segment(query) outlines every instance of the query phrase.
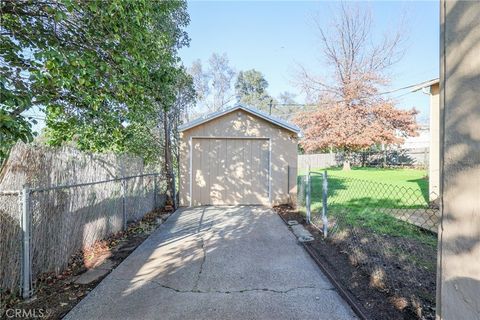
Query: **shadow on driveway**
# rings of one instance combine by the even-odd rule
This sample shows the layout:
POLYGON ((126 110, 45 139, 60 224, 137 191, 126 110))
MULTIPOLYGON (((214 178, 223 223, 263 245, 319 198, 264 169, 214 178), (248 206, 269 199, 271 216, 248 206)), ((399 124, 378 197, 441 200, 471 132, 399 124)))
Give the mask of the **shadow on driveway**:
POLYGON ((355 319, 353 312, 338 295, 328 281, 281 220, 271 209, 253 206, 237 206, 233 207, 201 207, 181 209, 174 214, 73 309, 64 319, 286 319, 355 319))

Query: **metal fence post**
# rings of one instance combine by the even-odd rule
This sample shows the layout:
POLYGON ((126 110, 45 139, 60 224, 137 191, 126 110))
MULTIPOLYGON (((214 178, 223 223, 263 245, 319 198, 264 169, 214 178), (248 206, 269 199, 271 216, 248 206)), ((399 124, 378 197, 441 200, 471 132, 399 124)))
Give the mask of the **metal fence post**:
POLYGON ((124 179, 123 178, 121 182, 122 192, 122 209, 123 225, 123 229, 124 231, 127 230, 127 222, 126 203, 126 180, 124 179))
POLYGON ((311 183, 310 170, 310 166, 308 166, 307 180, 306 191, 306 223, 309 224, 310 224, 311 220, 311 183))
POLYGON ((326 169, 323 173, 322 190, 322 217, 323 229, 324 237, 326 238, 328 234, 328 227, 327 208, 327 204, 328 184, 328 180, 327 173, 326 169))
POLYGON ((28 184, 24 184, 22 192, 22 271, 21 285, 22 291, 22 296, 25 300, 30 297, 32 293, 32 287, 31 289, 32 279, 31 252, 31 248, 30 244, 31 240, 31 222, 30 199, 30 188, 28 184))
POLYGON ((154 209, 157 208, 157 174, 156 174, 153 176, 154 180, 154 209))
POLYGON ((290 197, 290 167, 291 166, 287 165, 287 193, 290 197))
POLYGON ((175 173, 172 173, 172 177, 173 181, 172 185, 173 187, 173 206, 175 210, 177 207, 177 200, 176 183, 176 177, 175 173))

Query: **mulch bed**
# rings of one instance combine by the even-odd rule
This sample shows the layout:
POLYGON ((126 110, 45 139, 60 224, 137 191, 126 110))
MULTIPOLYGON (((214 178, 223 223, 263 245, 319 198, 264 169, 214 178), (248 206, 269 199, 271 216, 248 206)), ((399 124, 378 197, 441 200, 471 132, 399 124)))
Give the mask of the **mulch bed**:
POLYGON ((79 276, 91 268, 97 266, 107 259, 113 262, 114 268, 118 265, 146 239, 172 212, 158 209, 147 214, 140 220, 129 225, 126 231, 117 233, 106 239, 98 241, 93 245, 80 251, 72 257, 67 268, 59 276, 52 273, 43 275, 34 283, 35 293, 31 300, 25 301, 12 294, 3 294, 0 309, 0 318, 9 317, 16 312, 16 318, 27 319, 60 319, 64 316, 92 290, 96 287, 106 275, 88 284, 82 285, 74 282, 79 276))
MULTIPOLYGON (((353 262, 344 243, 334 243, 329 241, 325 241, 322 234, 318 229, 311 225, 306 225, 303 217, 295 210, 288 206, 279 206, 274 208, 277 213, 286 221, 295 220, 303 224, 306 229, 314 236, 315 240, 305 244, 315 256, 342 287, 367 318, 383 320, 386 319, 434 319, 435 315, 435 309, 428 303, 424 301, 423 311, 420 315, 418 308, 410 303, 408 299, 401 296, 393 290, 379 288, 372 284, 372 276, 353 262)), ((410 276, 428 284, 427 290, 435 292, 435 283, 431 284, 431 279, 423 279, 421 274, 418 279, 415 274, 410 276)), ((392 279, 399 283, 406 280, 401 272, 398 272, 398 279, 392 279)))

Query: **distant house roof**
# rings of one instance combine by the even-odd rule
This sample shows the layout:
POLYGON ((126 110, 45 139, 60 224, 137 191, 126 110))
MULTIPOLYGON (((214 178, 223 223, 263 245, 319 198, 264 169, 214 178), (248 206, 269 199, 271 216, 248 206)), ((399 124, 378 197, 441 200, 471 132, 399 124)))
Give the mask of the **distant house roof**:
POLYGON ((424 88, 429 87, 436 84, 439 84, 439 78, 435 78, 435 79, 425 81, 415 85, 411 90, 411 92, 415 92, 424 88))
POLYGON ((284 120, 270 115, 246 105, 241 103, 237 103, 232 107, 221 111, 217 111, 196 119, 180 126, 179 129, 180 132, 184 131, 210 121, 217 118, 234 111, 241 110, 247 112, 265 120, 276 125, 291 131, 297 134, 300 132, 300 128, 295 125, 288 122, 284 120))

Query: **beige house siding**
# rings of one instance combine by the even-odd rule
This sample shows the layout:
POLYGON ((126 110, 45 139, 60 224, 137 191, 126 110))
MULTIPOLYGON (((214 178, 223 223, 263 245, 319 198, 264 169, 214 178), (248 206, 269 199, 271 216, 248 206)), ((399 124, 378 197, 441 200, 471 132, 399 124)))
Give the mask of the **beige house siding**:
POLYGON ((440 154, 441 202, 442 218, 439 230, 439 245, 436 311, 438 320, 480 319, 480 136, 480 19, 480 1, 449 1, 441 0, 440 69, 440 154))
MULTIPOLYGON (((181 206, 190 206, 190 138, 194 137, 239 138, 265 138, 271 146, 271 204, 274 205, 292 202, 296 201, 297 141, 297 135, 292 131, 285 129, 241 109, 238 109, 204 123, 181 132, 180 159, 179 197, 181 206)), ((226 194, 229 204, 244 203, 241 199, 232 199, 235 194, 226 194)), ((249 145, 248 139, 240 139, 237 144, 249 145)), ((235 173, 227 171, 228 179, 235 179, 235 173)), ((213 142, 219 148, 217 152, 221 152, 221 144, 218 140, 217 143, 213 142)), ((258 149, 253 142, 250 146, 254 150, 258 149)), ((265 150, 265 144, 261 143, 260 150, 265 150)), ((200 139, 193 138, 197 146, 200 139)), ((192 185, 194 195, 197 186, 192 185)), ((236 150, 235 143, 229 145, 236 150)), ((212 161, 205 158, 204 161, 212 161)), ((259 169, 260 175, 263 169, 259 169)), ((213 141, 222 139, 212 139, 213 141)), ((194 157, 199 157, 194 153, 194 157)))

